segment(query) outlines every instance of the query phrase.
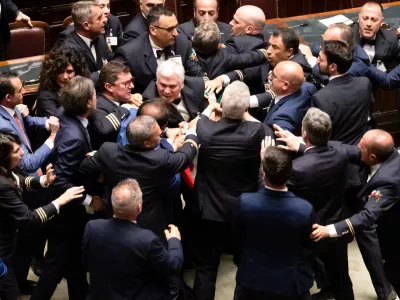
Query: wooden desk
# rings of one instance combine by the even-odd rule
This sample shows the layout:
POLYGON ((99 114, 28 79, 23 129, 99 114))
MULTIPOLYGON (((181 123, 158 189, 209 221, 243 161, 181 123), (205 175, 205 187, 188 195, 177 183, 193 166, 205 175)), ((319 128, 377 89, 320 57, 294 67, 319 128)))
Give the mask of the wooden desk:
MULTIPOLYGON (((373 114, 379 128, 389 131, 393 136, 397 145, 400 145, 400 89, 386 90, 378 89, 375 95, 375 103, 373 107, 373 114)), ((266 21, 267 26, 275 25, 282 28, 292 26, 303 22, 307 20, 310 24, 309 26, 301 27, 303 29, 293 28, 299 35, 301 44, 302 43, 308 44, 305 39, 317 39, 320 41, 320 36, 323 32, 313 33, 310 35, 312 24, 316 24, 314 19, 321 19, 331 17, 340 14, 351 14, 353 17, 358 15, 359 8, 355 8, 351 9, 347 9, 320 13, 318 13, 286 18, 279 18, 271 19, 266 21), (306 27, 308 36, 302 37, 301 32, 306 27)), ((384 8, 388 8, 398 6, 400 11, 400 1, 382 4, 384 8)), ((398 20, 394 18, 388 23, 397 24, 398 20)), ((319 26, 318 30, 324 31, 323 27, 319 26)), ((400 14, 397 15, 400 19, 400 14)), ((315 43, 315 40, 310 41, 315 43)), ((271 29, 276 26, 272 26, 271 29)))

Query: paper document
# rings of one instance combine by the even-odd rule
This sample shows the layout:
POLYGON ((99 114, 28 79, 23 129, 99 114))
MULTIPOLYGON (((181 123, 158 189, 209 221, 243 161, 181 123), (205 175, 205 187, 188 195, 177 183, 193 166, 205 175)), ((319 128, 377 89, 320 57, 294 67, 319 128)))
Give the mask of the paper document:
POLYGON ((343 23, 347 25, 349 25, 353 23, 354 22, 346 17, 347 16, 342 15, 337 15, 332 17, 320 20, 318 21, 320 22, 324 25, 328 27, 329 26, 336 23, 343 23))

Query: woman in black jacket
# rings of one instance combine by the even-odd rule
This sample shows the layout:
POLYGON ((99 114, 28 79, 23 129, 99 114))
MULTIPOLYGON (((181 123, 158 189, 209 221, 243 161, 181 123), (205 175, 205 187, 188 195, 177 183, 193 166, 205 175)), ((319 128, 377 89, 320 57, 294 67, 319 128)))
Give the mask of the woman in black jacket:
POLYGON ((27 226, 44 223, 58 214, 59 209, 70 201, 81 197, 84 191, 84 187, 75 187, 71 188, 58 198, 52 202, 33 211, 30 211, 23 201, 22 196, 23 191, 31 191, 42 187, 46 187, 54 181, 55 177, 51 164, 46 167, 47 174, 39 178, 31 177, 23 177, 14 172, 20 163, 23 153, 18 136, 10 133, 0 133, 0 256, 4 262, 8 269, 8 274, 1 280, 0 287, 0 299, 5 300, 12 300, 17 299, 20 295, 13 268, 12 261, 18 230, 21 226, 27 226))
POLYGON ((51 50, 46 56, 41 69, 38 96, 36 104, 36 115, 42 117, 57 116, 58 110, 61 105, 59 101, 59 95, 61 88, 65 86, 71 78, 77 75, 88 77, 90 75, 85 61, 77 51, 71 48, 65 47, 59 47, 51 50))

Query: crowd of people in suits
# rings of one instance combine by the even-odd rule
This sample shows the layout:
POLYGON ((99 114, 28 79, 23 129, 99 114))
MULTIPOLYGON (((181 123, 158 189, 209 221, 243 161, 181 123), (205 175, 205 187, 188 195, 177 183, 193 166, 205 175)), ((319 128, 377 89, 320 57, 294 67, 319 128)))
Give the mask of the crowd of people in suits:
MULTIPOLYGON (((217 273, 222 253, 231 253, 237 266, 235 300, 267 299, 292 300, 323 299, 352 300, 354 296, 348 265, 348 244, 355 237, 379 300, 394 300, 400 291, 400 261, 397 232, 400 228, 400 158, 391 134, 376 127, 371 111, 377 87, 397 87, 400 78, 398 41, 394 32, 382 29, 383 9, 378 2, 367 2, 360 10, 358 22, 353 25, 333 24, 326 29, 319 44, 301 45, 295 32, 289 28, 279 28, 270 33, 264 28, 265 16, 260 8, 246 5, 238 8, 229 24, 218 21, 218 0, 194 0, 194 19, 179 25, 175 14, 164 6, 164 0, 140 0, 140 11, 124 29, 118 19, 110 13, 110 0, 74 2, 72 9, 73 24, 61 33, 55 46, 46 56, 42 66, 37 101, 31 111, 23 102, 24 84, 14 72, 0 74, 0 300, 20 299, 21 294, 31 295, 31 300, 51 299, 61 279, 67 279, 69 299, 187 299, 210 300, 215 298, 217 273), (193 268, 195 272, 193 287, 187 286, 182 276, 184 268, 193 268), (26 280, 30 266, 40 279, 37 283, 26 280), (311 296, 309 291, 315 280, 321 291, 311 296)), ((14 7, 9 6, 18 19, 31 21, 14 7)), ((11 2, 0 0, 0 7, 6 9, 11 2)))

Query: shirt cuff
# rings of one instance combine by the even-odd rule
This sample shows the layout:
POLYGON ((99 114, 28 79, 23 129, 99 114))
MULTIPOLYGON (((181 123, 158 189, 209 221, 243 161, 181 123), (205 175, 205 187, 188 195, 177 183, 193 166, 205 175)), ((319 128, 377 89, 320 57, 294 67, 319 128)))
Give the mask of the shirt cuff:
POLYGON ((56 200, 55 200, 53 201, 52 202, 52 203, 55 207, 57 211, 58 215, 59 214, 60 208, 56 200))
POLYGON ((47 131, 50 131, 50 128, 48 122, 50 121, 47 119, 45 123, 45 127, 47 131))
POLYGON ((89 206, 91 204, 92 200, 92 196, 88 194, 87 194, 85 199, 82 203, 82 205, 89 206))
POLYGON ((334 237, 338 237, 338 236, 335 226, 332 224, 328 225, 327 226, 328 232, 330 237, 332 238, 334 237))
POLYGON ((201 113, 204 115, 208 117, 209 119, 212 112, 209 108, 207 108, 201 113))
POLYGON ((249 107, 252 108, 259 107, 259 102, 256 96, 255 95, 251 95, 253 96, 250 96, 250 102, 249 107))
POLYGON ((40 185, 44 188, 48 188, 48 185, 45 184, 46 175, 42 175, 44 176, 40 176, 40 185))
POLYGON ((188 135, 192 134, 197 136, 196 130, 192 128, 191 128, 186 131, 186 135, 188 135))
POLYGON ((54 142, 53 142, 48 139, 47 139, 44 144, 48 146, 51 150, 54 148, 54 142))
POLYGON ((124 104, 122 104, 121 107, 126 108, 129 110, 132 109, 136 109, 137 107, 133 105, 126 103, 124 104))
POLYGON ((308 58, 307 61, 311 67, 314 67, 317 63, 317 58, 313 56, 313 57, 308 58))
POLYGON ((218 76, 222 79, 223 79, 223 86, 226 87, 230 82, 230 78, 226 75, 220 75, 222 76, 218 76))

